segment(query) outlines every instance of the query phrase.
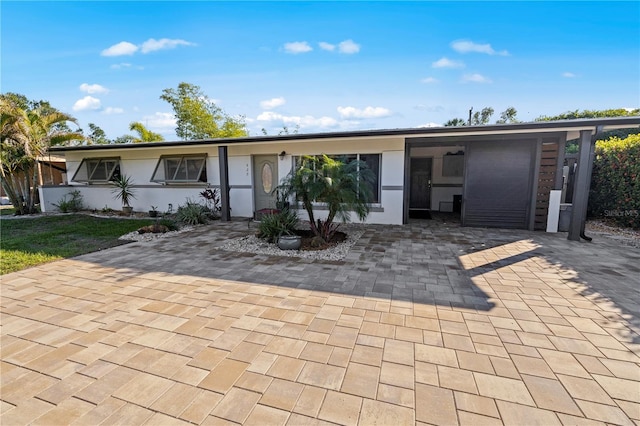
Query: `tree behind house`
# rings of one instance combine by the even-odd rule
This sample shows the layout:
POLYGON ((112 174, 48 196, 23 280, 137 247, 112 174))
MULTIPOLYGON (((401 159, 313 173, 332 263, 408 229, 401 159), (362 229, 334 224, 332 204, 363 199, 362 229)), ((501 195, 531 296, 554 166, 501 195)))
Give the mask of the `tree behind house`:
POLYGON ((183 82, 175 89, 164 89, 160 98, 170 104, 174 111, 177 122, 176 135, 183 140, 242 137, 248 135, 243 117, 237 118, 229 116, 204 93, 199 86, 183 82))
POLYGON ((138 122, 132 122, 129 127, 131 131, 137 132, 137 137, 133 136, 132 138, 134 143, 151 142, 164 141, 164 137, 158 133, 153 132, 146 128, 142 123, 138 122))

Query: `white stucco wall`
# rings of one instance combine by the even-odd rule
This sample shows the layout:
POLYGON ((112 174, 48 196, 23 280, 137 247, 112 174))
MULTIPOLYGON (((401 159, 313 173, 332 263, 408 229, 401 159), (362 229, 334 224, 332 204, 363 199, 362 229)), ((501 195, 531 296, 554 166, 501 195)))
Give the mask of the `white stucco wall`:
MULTIPOLYGON (((371 137, 367 138, 343 138, 279 142, 234 144, 228 145, 230 200, 232 217, 252 217, 254 211, 253 188, 253 166, 252 159, 254 155, 277 155, 285 150, 286 154, 281 160, 278 156, 278 176, 281 181, 290 171, 293 156, 326 154, 333 155, 362 153, 381 154, 381 201, 367 219, 368 223, 393 224, 402 224, 404 160, 404 137, 371 137)), ((218 186, 220 182, 218 152, 217 146, 206 145, 170 147, 157 146, 144 148, 73 151, 65 152, 70 186, 42 187, 43 210, 48 212, 54 209, 51 203, 56 203, 67 193, 75 189, 81 190, 85 205, 92 209, 101 209, 105 206, 116 210, 121 209, 120 202, 113 198, 110 185, 89 185, 70 181, 84 158, 120 157, 121 171, 132 178, 135 186, 136 197, 131 204, 135 211, 146 211, 156 205, 160 211, 167 211, 169 204, 173 204, 173 210, 185 202, 187 197, 196 199, 207 184, 181 185, 163 185, 150 181, 160 156, 178 154, 207 154, 207 179, 210 186, 218 186)), ((326 213, 319 211, 319 217, 326 213)))

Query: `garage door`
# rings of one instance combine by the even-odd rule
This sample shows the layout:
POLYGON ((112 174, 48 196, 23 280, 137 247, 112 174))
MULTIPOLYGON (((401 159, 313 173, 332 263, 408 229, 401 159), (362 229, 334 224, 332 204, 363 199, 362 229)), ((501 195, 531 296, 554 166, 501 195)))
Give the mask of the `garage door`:
POLYGON ((463 216, 463 225, 491 227, 527 229, 529 224, 532 173, 536 141, 530 140, 487 142, 472 142, 468 143, 464 189, 463 216))

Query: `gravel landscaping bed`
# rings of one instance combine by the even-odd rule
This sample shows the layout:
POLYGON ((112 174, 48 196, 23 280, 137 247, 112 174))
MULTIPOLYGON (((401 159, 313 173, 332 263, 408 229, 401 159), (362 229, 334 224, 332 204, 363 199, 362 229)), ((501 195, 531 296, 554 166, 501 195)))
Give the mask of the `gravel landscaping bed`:
POLYGON ((165 238, 169 237, 195 229, 195 226, 185 226, 180 229, 176 231, 171 231, 163 233, 145 233, 141 234, 136 231, 131 232, 120 237, 119 236, 119 240, 134 241, 150 241, 155 240, 161 238, 165 238))
POLYGON ((364 233, 364 229, 356 225, 350 225, 350 226, 340 227, 340 231, 344 232, 347 236, 346 240, 326 249, 320 250, 282 250, 275 244, 271 244, 253 235, 246 236, 230 240, 220 247, 224 251, 244 252, 276 256, 291 257, 319 260, 328 260, 335 261, 344 259, 352 247, 364 233))

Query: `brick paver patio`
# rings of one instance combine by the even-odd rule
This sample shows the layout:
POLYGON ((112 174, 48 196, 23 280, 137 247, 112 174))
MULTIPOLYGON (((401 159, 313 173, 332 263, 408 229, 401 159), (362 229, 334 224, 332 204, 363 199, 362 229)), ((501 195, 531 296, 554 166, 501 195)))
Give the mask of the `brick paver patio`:
POLYGON ((224 240, 249 233, 247 222, 219 223, 169 239, 127 245, 2 276, 1 389, 1 425, 194 424, 240 423, 261 425, 362 424, 545 424, 640 424, 640 251, 598 238, 592 244, 566 242, 565 235, 461 228, 432 221, 402 226, 370 226, 344 261, 324 262, 219 251, 224 240))

